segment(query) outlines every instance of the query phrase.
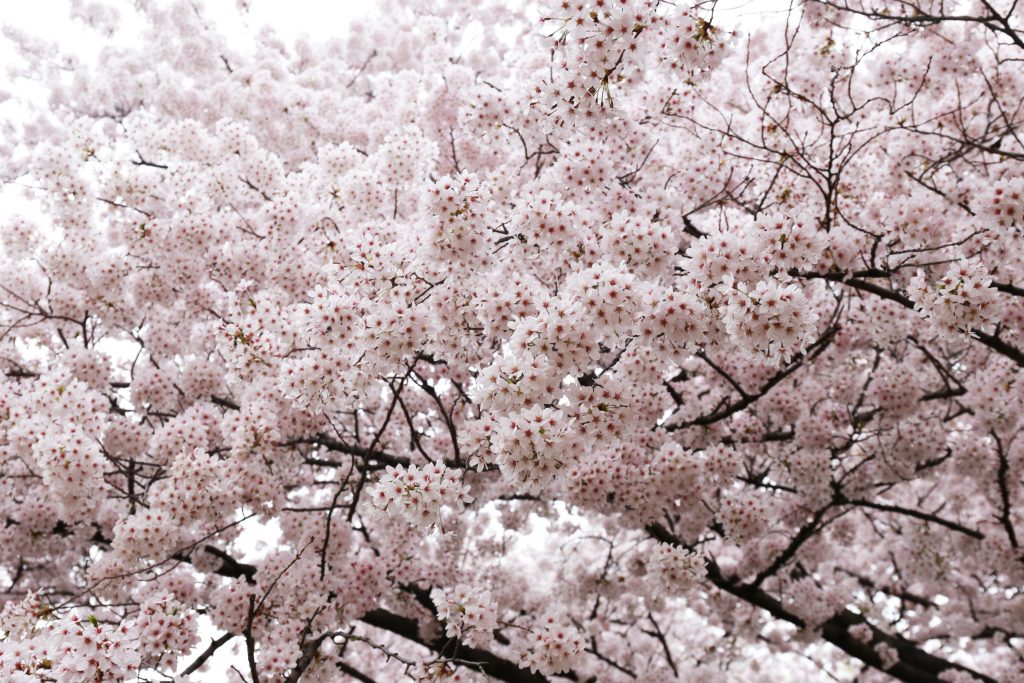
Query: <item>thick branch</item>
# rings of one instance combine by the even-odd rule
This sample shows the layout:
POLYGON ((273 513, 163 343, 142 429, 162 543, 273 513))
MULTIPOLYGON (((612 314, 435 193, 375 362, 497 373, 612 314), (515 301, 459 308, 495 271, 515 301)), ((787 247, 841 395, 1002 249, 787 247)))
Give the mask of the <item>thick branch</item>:
MULTIPOLYGON (((985 683, 996 683, 995 679, 958 664, 953 663, 926 652, 916 643, 900 636, 885 633, 872 624, 862 615, 844 609, 823 623, 820 628, 824 639, 864 663, 907 683, 940 683, 939 675, 945 671, 956 670, 962 671, 985 683), (886 668, 874 647, 883 642, 899 653, 899 659, 892 667, 886 668), (864 643, 852 636, 850 628, 864 624, 871 630, 872 638, 869 643, 864 643)), ((779 600, 756 586, 742 583, 738 579, 724 576, 715 561, 709 561, 707 579, 718 588, 750 604, 765 610, 775 618, 789 622, 801 628, 808 628, 804 620, 787 610, 779 600)), ((682 545, 677 537, 660 524, 652 524, 647 527, 648 532, 659 541, 677 546, 682 545)))
MULTIPOLYGON (((914 309, 915 305, 909 298, 897 292, 871 282, 855 278, 844 272, 806 273, 795 271, 790 271, 791 276, 807 279, 823 279, 839 283, 844 285, 897 303, 907 308, 914 309)), ((1020 366, 1024 368, 1024 352, 994 335, 975 330, 970 335, 975 339, 993 351, 1010 359, 1020 366)))
MULTIPOLYGON (((485 650, 459 645, 459 660, 491 677, 511 683, 545 683, 549 680, 545 676, 520 668, 517 664, 485 650)), ((367 624, 388 631, 440 653, 444 650, 449 641, 444 637, 428 640, 421 637, 419 623, 416 619, 398 615, 383 609, 376 609, 363 616, 362 621, 367 624)))
POLYGON ((804 354, 796 358, 788 365, 780 370, 753 393, 742 392, 741 396, 738 400, 728 403, 711 413, 680 424, 666 426, 666 431, 675 431, 695 426, 707 426, 723 420, 748 407, 764 396, 785 379, 807 362, 813 359, 827 348, 833 339, 835 328, 829 328, 825 333, 809 346, 804 354))
POLYGON ((911 517, 940 525, 978 540, 984 539, 984 534, 976 530, 933 514, 910 508, 860 499, 853 500, 840 496, 836 499, 838 503, 860 507, 864 507, 911 517))
POLYGON ((186 676, 193 673, 203 666, 206 662, 219 648, 230 640, 236 635, 228 632, 213 640, 207 648, 187 667, 180 674, 186 676))

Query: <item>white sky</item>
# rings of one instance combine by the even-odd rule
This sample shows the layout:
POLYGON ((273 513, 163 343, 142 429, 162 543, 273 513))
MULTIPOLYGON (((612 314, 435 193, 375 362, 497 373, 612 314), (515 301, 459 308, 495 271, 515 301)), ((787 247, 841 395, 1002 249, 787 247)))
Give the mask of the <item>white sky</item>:
MULTIPOLYGON (((250 23, 254 25, 268 24, 273 26, 283 35, 309 34, 312 38, 325 38, 334 35, 355 17, 367 15, 380 0, 248 0, 250 23)), ((69 0, 3 0, 0 4, 0 24, 11 24, 57 40, 68 37, 67 29, 73 23, 68 17, 69 0)), ((237 13, 238 0, 193 0, 210 16, 218 20, 237 13)), ((114 0, 111 4, 125 7, 125 13, 132 12, 130 0, 114 0)))
MULTIPOLYGON (((291 39, 303 33, 317 41, 337 36, 344 32, 353 19, 370 14, 380 0, 245 0, 250 10, 241 16, 250 29, 257 29, 265 25, 271 26, 282 38, 291 39)), ((70 18, 70 0, 0 0, 0 27, 10 26, 32 35, 67 46, 73 46, 71 51, 80 56, 93 56, 103 45, 95 39, 97 34, 85 31, 81 23, 70 18)), ((202 13, 230 37, 241 36, 244 30, 239 21, 238 0, 193 0, 193 4, 201 8, 202 13)), ((0 38, 0 89, 4 84, 2 73, 14 57, 14 52, 7 40, 0 38)), ((134 15, 131 0, 112 0, 110 4, 120 9, 123 17, 134 15)), ((81 0, 84 5, 95 0, 81 0)))
MULTIPOLYGON (((192 0, 198 5, 202 6, 204 13, 221 26, 236 24, 238 2, 245 1, 249 8, 246 20, 250 27, 271 26, 283 37, 292 38, 304 33, 315 40, 333 37, 344 31, 353 18, 369 15, 380 0, 192 0)), ((69 0, 0 0, 0 25, 10 25, 33 34, 65 44, 82 41, 82 32, 69 17, 69 0)), ((715 13, 727 23, 746 24, 761 17, 765 14, 785 11, 790 5, 789 0, 721 0, 715 13)), ((6 64, 11 54, 7 41, 0 41, 0 66, 6 64)), ((125 6, 125 14, 130 14, 131 0, 114 0, 115 6, 125 6)), ((93 0, 81 0, 87 4, 93 0)))

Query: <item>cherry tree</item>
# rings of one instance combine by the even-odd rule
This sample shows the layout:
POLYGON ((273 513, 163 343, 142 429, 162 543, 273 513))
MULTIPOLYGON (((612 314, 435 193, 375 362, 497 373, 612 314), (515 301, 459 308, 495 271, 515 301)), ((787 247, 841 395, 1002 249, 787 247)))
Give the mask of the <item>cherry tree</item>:
POLYGON ((19 51, 0 104, 0 248, 0 678, 6 681, 211 681, 210 663, 227 656, 239 681, 879 681, 1024 682, 1024 187, 1024 5, 1013 0, 806 0, 738 27, 711 1, 690 6, 659 0, 545 0, 539 5, 470 0, 392 0, 329 42, 286 41, 267 28, 230 41, 197 1, 74 2, 70 11, 104 48, 91 60, 39 35, 5 31, 19 51))

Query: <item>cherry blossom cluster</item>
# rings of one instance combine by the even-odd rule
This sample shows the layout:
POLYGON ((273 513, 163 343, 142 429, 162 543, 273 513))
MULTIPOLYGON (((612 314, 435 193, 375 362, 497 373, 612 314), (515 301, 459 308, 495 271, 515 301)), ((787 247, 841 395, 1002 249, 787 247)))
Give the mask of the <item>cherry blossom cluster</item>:
POLYGON ((71 0, 74 29, 105 48, 83 58, 76 44, 2 30, 0 54, 12 55, 0 97, 0 485, 0 680, 109 681, 140 678, 219 680, 225 659, 251 680, 493 680, 567 675, 582 681, 935 679, 1021 682, 1024 423, 1024 140, 1021 6, 924 3, 799 2, 780 12, 645 0, 565 0, 534 5, 486 0, 393 0, 324 41, 258 28, 258 3, 239 2, 239 30, 222 36, 217 14, 198 1, 71 0))
POLYGON ((127 625, 112 625, 101 622, 93 615, 83 618, 73 613, 65 617, 38 622, 30 632, 21 634, 9 633, 6 639, 0 640, 0 672, 6 680, 22 682, 51 680, 60 683, 75 683, 86 680, 125 680, 136 675, 141 661, 135 631, 127 625))
POLYGON ((503 476, 519 490, 525 492, 536 492, 554 480, 571 462, 574 456, 573 444, 576 438, 572 420, 561 410, 534 406, 501 418, 490 437, 491 458, 501 469, 503 476))
POLYGON ((271 628, 262 641, 258 657, 261 668, 271 680, 282 679, 302 655, 296 636, 301 632, 302 626, 297 621, 283 620, 271 628))
POLYGON ((917 307, 923 314, 944 335, 952 339, 982 328, 994 318, 997 301, 996 292, 990 286, 992 281, 983 264, 977 261, 967 261, 950 265, 943 277, 937 281, 931 281, 923 271, 918 271, 910 283, 908 290, 917 307))
MULTIPOLYGON (((691 243, 685 252, 688 259, 687 276, 700 285, 710 286, 726 281, 727 277, 735 281, 754 283, 761 279, 766 273, 762 241, 747 233, 734 231, 725 231, 706 235, 691 243)), ((760 234, 766 234, 763 230, 760 234)))
POLYGON ((807 290, 789 278, 788 271, 813 266, 819 261, 825 242, 807 217, 780 217, 762 221, 751 231, 726 231, 709 234, 692 243, 686 251, 688 262, 687 277, 705 297, 711 297, 719 314, 723 330, 730 340, 747 353, 777 362, 786 362, 813 342, 817 335, 818 314, 813 295, 809 299, 807 290))
POLYGON ((726 537, 736 543, 744 543, 756 537, 767 529, 771 520, 765 495, 748 490, 733 493, 723 499, 717 516, 724 528, 726 537))
POLYGON ((807 268, 815 266, 821 258, 826 247, 826 241, 812 217, 806 214, 792 216, 780 215, 770 217, 758 222, 756 227, 762 254, 768 266, 782 270, 807 268))
POLYGON ((388 466, 385 473, 368 493, 373 505, 380 514, 398 515, 415 528, 422 529, 443 529, 442 511, 446 508, 456 514, 474 501, 469 494, 469 486, 463 483, 459 470, 448 468, 443 462, 430 465, 388 466))
POLYGON ((130 566, 137 561, 156 557, 162 547, 187 547, 187 540, 193 536, 202 537, 204 528, 221 520, 231 509, 230 487, 237 474, 231 470, 229 463, 200 450, 181 453, 170 466, 168 477, 154 485, 149 505, 119 519, 113 529, 113 553, 107 555, 94 569, 97 576, 116 574, 126 568, 119 562, 125 562, 130 566))
POLYGON ((750 290, 740 283, 728 290, 725 297, 723 321, 726 331, 737 346, 751 354, 762 356, 770 360, 785 363, 812 344, 816 336, 818 315, 800 287, 793 283, 786 284, 773 279, 759 282, 750 290))
POLYGON ((0 427, 6 437, 6 450, 9 456, 31 464, 29 469, 40 476, 67 515, 72 518, 94 505, 89 493, 102 486, 103 459, 98 440, 105 425, 101 395, 86 384, 61 371, 40 379, 29 393, 19 395, 12 392, 3 398, 6 408, 0 415, 0 427))
POLYGON ((555 27, 552 36, 556 52, 555 77, 541 87, 535 104, 546 114, 553 115, 559 125, 593 115, 594 112, 615 107, 622 90, 626 91, 643 80, 645 67, 663 67, 667 72, 690 76, 718 61, 725 48, 725 35, 703 18, 682 8, 672 8, 668 12, 661 3, 639 0, 614 2, 575 0, 564 0, 559 7, 551 7, 543 17, 548 28, 555 27))
POLYGON ((982 208, 986 216, 991 217, 1000 228, 1020 229, 1024 224, 1024 179, 1018 178, 1000 180, 992 184, 987 200, 982 208))
POLYGON ((664 583, 681 592, 688 590, 703 578, 706 572, 704 559, 696 553, 677 546, 659 544, 653 552, 652 563, 655 571, 664 583))
POLYGON ((191 651, 192 647, 198 643, 198 625, 195 613, 170 593, 165 592, 154 594, 142 602, 134 623, 139 633, 139 652, 144 665, 160 668, 168 667, 173 669, 179 657, 191 651))
POLYGON ((529 631, 527 649, 522 663, 532 671, 547 675, 555 674, 567 671, 573 667, 583 647, 582 634, 573 626, 553 616, 545 616, 538 620, 538 624, 529 631))
POLYGON ((562 377, 557 376, 557 367, 553 367, 546 355, 537 355, 527 352, 523 354, 505 353, 498 357, 478 374, 471 389, 471 395, 483 409, 501 412, 511 411, 525 403, 548 402, 558 395, 561 389, 562 377))
POLYGON ((492 633, 498 626, 498 608, 489 591, 480 591, 466 584, 461 584, 449 589, 434 589, 431 593, 431 598, 437 611, 437 617, 445 623, 445 632, 448 637, 455 637, 470 646, 485 647, 492 642, 492 633))

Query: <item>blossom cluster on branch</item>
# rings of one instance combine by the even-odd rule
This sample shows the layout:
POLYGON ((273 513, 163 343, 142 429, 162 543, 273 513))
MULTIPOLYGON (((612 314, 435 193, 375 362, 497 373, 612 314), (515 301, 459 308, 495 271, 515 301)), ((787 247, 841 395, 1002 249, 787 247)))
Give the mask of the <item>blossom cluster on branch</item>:
POLYGON ((230 39, 200 0, 68 0, 69 17, 101 49, 86 57, 40 34, 4 29, 1 39, 13 55, 0 98, 0 675, 17 683, 67 681, 218 682, 227 666, 248 683, 316 681, 861 681, 1024 683, 1024 107, 1024 4, 1006 0, 803 0, 753 19, 712 0, 544 0, 539 6, 490 0, 392 0, 326 42, 246 28, 230 39))

